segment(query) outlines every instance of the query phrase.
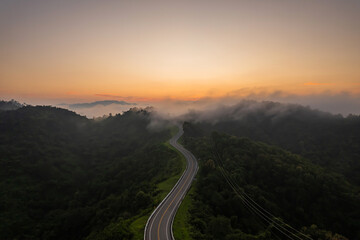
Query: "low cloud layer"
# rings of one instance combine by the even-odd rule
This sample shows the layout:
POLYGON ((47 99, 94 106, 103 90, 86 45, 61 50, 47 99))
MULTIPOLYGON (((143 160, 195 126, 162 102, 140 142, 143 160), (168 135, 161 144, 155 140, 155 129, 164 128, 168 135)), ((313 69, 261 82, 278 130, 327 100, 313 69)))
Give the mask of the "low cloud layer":
POLYGON ((159 118, 168 119, 176 119, 191 115, 192 113, 201 111, 208 112, 216 111, 220 109, 238 104, 239 102, 253 100, 261 102, 262 101, 272 101, 287 104, 298 104, 322 111, 329 112, 333 114, 341 114, 344 116, 351 114, 360 115, 360 95, 356 95, 344 92, 339 94, 334 94, 325 92, 321 94, 305 95, 286 94, 286 93, 279 91, 274 91, 276 92, 266 93, 262 92, 258 93, 251 92, 241 97, 236 96, 236 94, 229 94, 226 96, 219 98, 202 98, 196 101, 185 101, 170 99, 166 99, 161 101, 120 104, 107 102, 107 104, 96 104, 90 105, 88 104, 84 107, 79 107, 75 108, 70 105, 65 106, 61 106, 77 112, 90 118, 95 117, 100 117, 105 115, 121 113, 134 107, 145 108, 149 106, 153 106, 156 113, 159 118))
POLYGON ((351 114, 360 115, 360 95, 356 95, 347 93, 346 92, 338 94, 325 93, 302 96, 302 95, 287 94, 280 91, 267 94, 261 93, 252 93, 241 97, 237 97, 233 95, 229 95, 221 98, 203 98, 196 101, 171 101, 171 100, 154 103, 153 105, 157 111, 165 117, 175 117, 188 114, 192 112, 201 111, 211 111, 235 105, 245 100, 248 101, 254 100, 259 102, 266 101, 271 101, 286 104, 297 104, 310 107, 310 108, 334 114, 341 114, 344 116, 351 114))
POLYGON ((297 103, 302 105, 309 106, 315 109, 317 109, 335 114, 341 114, 345 116, 352 114, 360 115, 360 95, 353 95, 345 92, 340 94, 329 94, 323 93, 325 94, 310 95, 303 97, 304 96, 291 95, 283 97, 278 98, 274 98, 274 101, 285 102, 297 103))
POLYGON ((131 103, 123 101, 111 100, 106 100, 102 101, 98 101, 87 103, 77 103, 68 105, 69 108, 72 109, 79 109, 90 108, 98 106, 118 105, 138 105, 135 103, 131 103))
POLYGON ((107 102, 104 104, 91 103, 73 104, 61 104, 57 106, 59 107, 66 108, 79 114, 85 116, 89 118, 100 117, 106 116, 110 114, 114 115, 120 113, 120 114, 134 107, 141 107, 143 108, 147 106, 143 105, 139 105, 135 103, 129 103, 123 104, 115 103, 108 101, 99 101, 102 102, 107 102))

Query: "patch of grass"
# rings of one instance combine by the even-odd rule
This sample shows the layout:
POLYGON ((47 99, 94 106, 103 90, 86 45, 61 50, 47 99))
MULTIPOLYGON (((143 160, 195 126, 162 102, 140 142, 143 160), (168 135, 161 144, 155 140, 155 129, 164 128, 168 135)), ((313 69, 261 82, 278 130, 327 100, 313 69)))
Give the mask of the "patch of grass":
POLYGON ((173 231, 175 239, 188 240, 192 240, 191 236, 190 235, 190 227, 188 223, 189 213, 189 209, 191 205, 192 199, 192 193, 194 192, 194 188, 192 185, 189 191, 182 202, 176 214, 173 225, 173 231))
POLYGON ((178 180, 180 178, 186 167, 186 160, 184 156, 172 146, 167 142, 165 145, 178 153, 178 157, 177 161, 181 160, 180 161, 180 164, 176 167, 179 167, 180 171, 175 175, 157 184, 157 188, 159 189, 160 193, 159 195, 160 199, 163 199, 169 192, 174 186, 178 180))
POLYGON ((176 176, 174 176, 158 184, 157 187, 160 191, 159 197, 161 200, 165 198, 168 193, 169 193, 172 188, 176 183, 178 180, 180 176, 178 175, 176 176))
POLYGON ((179 143, 184 146, 184 138, 185 137, 181 136, 178 141, 178 143, 179 143))
POLYGON ((178 133, 179 129, 177 126, 172 126, 171 128, 170 126, 170 130, 171 136, 177 135, 176 134, 178 133))
POLYGON ((141 216, 135 217, 135 219, 130 225, 130 231, 134 234, 133 236, 133 240, 143 240, 144 238, 144 230, 147 220, 149 217, 151 213, 150 211, 148 214, 141 216))

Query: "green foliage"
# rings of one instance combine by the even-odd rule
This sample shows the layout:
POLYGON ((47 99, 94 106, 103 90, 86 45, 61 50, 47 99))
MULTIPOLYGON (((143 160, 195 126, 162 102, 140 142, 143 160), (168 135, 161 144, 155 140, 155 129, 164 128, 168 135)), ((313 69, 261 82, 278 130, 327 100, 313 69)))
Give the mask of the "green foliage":
POLYGON ((149 131, 150 113, 143 110, 134 110, 99 121, 93 121, 66 110, 52 107, 36 107, 26 106, 17 110, 0 112, 0 239, 85 239, 88 235, 88 239, 128 239, 132 237, 129 221, 145 209, 152 208, 158 200, 157 184, 171 176, 178 170, 178 164, 168 159, 177 159, 177 153, 162 143, 170 137, 170 130, 149 131))
POLYGON ((13 100, 7 101, 5 101, 1 100, 0 103, 0 111, 4 111, 15 110, 19 108, 23 107, 23 105, 16 101, 12 99, 13 100))
POLYGON ((240 137, 247 137, 256 141, 260 141, 283 148, 297 154, 301 155, 314 163, 343 175, 350 181, 360 187, 360 116, 350 115, 346 117, 318 111, 297 105, 290 106, 274 102, 252 103, 243 102, 231 108, 223 109, 229 113, 221 116, 220 119, 210 119, 194 123, 187 123, 183 126, 192 137, 210 136, 212 131, 218 131, 240 137))
POLYGON ((194 189, 192 186, 189 191, 183 200, 176 213, 176 215, 173 224, 173 229, 174 237, 175 239, 190 240, 192 239, 190 235, 191 230, 192 226, 190 224, 189 226, 189 221, 190 217, 189 210, 191 207, 192 201, 192 197, 194 189))
MULTIPOLYGON (((138 239, 142 234, 134 231, 142 231, 147 216, 176 181, 182 167, 176 152, 163 142, 169 138, 174 129, 152 131, 148 129, 151 119, 151 113, 137 109, 98 121, 90 120, 67 110, 50 107, 36 107, 27 106, 11 111, 0 111, 0 239, 138 239)), ((222 165, 234 181, 260 205, 298 229, 316 239, 340 240, 360 238, 360 204, 359 187, 360 131, 359 116, 350 116, 346 118, 311 111, 305 108, 295 108, 282 115, 270 115, 257 111, 236 119, 229 115, 213 124, 202 122, 195 124, 188 123, 184 124, 185 134, 181 141, 199 158, 200 169, 190 194, 184 200, 186 204, 180 207, 181 226, 188 229, 180 234, 189 239, 224 240, 241 239, 274 239, 279 233, 273 226, 263 222, 246 208, 227 183, 219 170, 222 165), (296 154, 285 151, 279 148, 245 138, 243 136, 282 147, 296 154), (242 137, 213 133, 213 129, 242 137)))
MULTIPOLYGON (((185 169, 186 167, 186 161, 184 157, 173 147, 168 143, 163 144, 170 150, 178 153, 172 158, 167 160, 167 172, 168 176, 164 179, 164 175, 160 174, 159 177, 164 180, 156 184, 156 189, 154 193, 156 197, 152 206, 142 213, 135 217, 131 220, 130 229, 134 236, 133 237, 134 240, 142 240, 144 237, 144 229, 147 221, 150 215, 155 208, 163 199, 170 191, 176 183, 185 169)), ((174 129, 172 129, 172 135, 175 135, 174 129)))
POLYGON ((212 217, 209 222, 208 224, 207 231, 209 234, 210 235, 214 237, 214 239, 218 239, 221 240, 226 239, 227 234, 231 232, 231 226, 230 224, 231 222, 229 218, 222 216, 218 216, 216 217, 212 217))
MULTIPOLYGON (((148 214, 137 216, 134 217, 135 221, 134 219, 130 224, 129 228, 131 232, 133 235, 132 239, 135 240, 143 240, 144 236, 144 229, 147 221, 151 213, 152 212, 148 211, 148 214)), ((153 210, 152 208, 151 210, 153 210)))
POLYGON ((189 223, 193 226, 192 233, 193 239, 274 239, 274 234, 279 235, 276 229, 251 213, 229 186, 218 168, 222 166, 235 182, 262 207, 279 217, 298 229, 315 224, 321 229, 327 229, 338 233, 331 236, 334 238, 322 238, 328 231, 320 230, 318 236, 313 232, 303 229, 304 233, 312 235, 314 239, 337 239, 346 239, 340 235, 345 235, 352 239, 360 237, 360 207, 359 188, 352 185, 340 175, 313 164, 308 160, 300 156, 260 142, 254 142, 246 138, 240 138, 223 134, 215 133, 207 137, 194 137, 199 130, 191 131, 196 127, 188 125, 185 129, 185 144, 199 159, 200 168, 195 185, 189 223))
POLYGON ((306 234, 313 236, 314 239, 321 240, 349 240, 346 238, 336 233, 334 235, 332 232, 320 229, 315 225, 314 224, 309 227, 303 227, 302 231, 306 234))
POLYGON ((132 234, 129 230, 129 226, 128 225, 123 219, 119 219, 117 222, 113 222, 106 226, 102 231, 93 233, 85 239, 88 240, 131 240, 132 238, 132 234))

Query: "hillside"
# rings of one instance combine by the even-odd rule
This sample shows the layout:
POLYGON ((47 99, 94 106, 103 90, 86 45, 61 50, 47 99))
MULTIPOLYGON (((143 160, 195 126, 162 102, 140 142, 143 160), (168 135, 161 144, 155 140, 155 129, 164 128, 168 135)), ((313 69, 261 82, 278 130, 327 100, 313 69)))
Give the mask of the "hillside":
POLYGON ((253 140, 265 142, 271 145, 275 145, 300 155, 310 160, 314 163, 344 175, 348 180, 357 185, 360 185, 360 116, 350 115, 345 117, 315 110, 303 106, 290 104, 284 104, 273 102, 243 101, 233 106, 225 107, 209 111, 194 113, 188 117, 194 129, 190 132, 194 136, 209 136, 212 131, 218 131, 241 137, 247 137, 253 140))
POLYGON ((360 235, 360 211, 359 188, 349 183, 341 175, 328 171, 323 168, 300 156, 260 142, 254 142, 247 138, 240 138, 224 134, 214 133, 207 137, 192 137, 196 132, 195 127, 188 124, 185 128, 185 144, 199 159, 200 169, 191 198, 188 221, 192 228, 191 233, 193 239, 289 239, 271 224, 248 209, 226 180, 222 173, 222 168, 236 185, 240 195, 244 192, 263 208, 305 234, 315 239, 347 239, 339 235, 343 235, 350 239, 358 239, 360 235))
POLYGON ((17 109, 23 107, 23 105, 18 102, 14 100, 6 101, 1 100, 0 103, 0 111, 16 110, 17 109))
MULTIPOLYGON (((204 112, 193 112, 185 118, 190 120, 184 124, 183 144, 198 157, 200 168, 192 189, 186 199, 186 210, 182 212, 183 224, 193 239, 215 240, 256 239, 287 239, 277 224, 287 227, 285 222, 298 230, 297 236, 307 235, 315 239, 343 240, 360 238, 360 180, 359 176, 360 142, 360 116, 349 116, 333 115, 297 105, 287 105, 270 102, 242 102, 236 105, 204 112), (266 210, 274 215, 270 219, 265 219, 243 202, 244 193, 266 210)), ((142 223, 164 194, 159 189, 159 183, 180 173, 182 167, 177 154, 164 143, 171 137, 170 129, 158 127, 167 121, 150 111, 134 108, 120 115, 91 120, 68 110, 46 106, 25 106, 9 111, 0 111, 0 239, 135 239, 143 238, 133 229, 143 229, 142 223)), ((171 188, 171 182, 165 183, 171 188)))
POLYGON ((171 160, 178 155, 162 143, 170 138, 170 132, 166 129, 154 132, 149 130, 150 113, 143 110, 134 110, 99 121, 90 120, 67 110, 50 107, 37 107, 27 106, 17 110, 0 112, 0 239, 114 239, 132 239, 132 233, 129 228, 132 217, 153 206, 158 199, 156 184, 178 171, 178 164, 171 160))

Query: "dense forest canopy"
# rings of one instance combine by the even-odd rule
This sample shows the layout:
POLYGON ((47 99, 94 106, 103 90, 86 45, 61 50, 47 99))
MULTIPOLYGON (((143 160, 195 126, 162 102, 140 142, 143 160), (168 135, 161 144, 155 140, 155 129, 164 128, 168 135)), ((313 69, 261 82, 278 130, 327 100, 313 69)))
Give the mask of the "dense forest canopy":
POLYGON ((109 239, 113 236, 123 239, 131 239, 132 235, 129 230, 127 220, 154 204, 156 193, 155 184, 171 175, 173 167, 169 161, 177 154, 162 143, 170 138, 170 130, 151 131, 147 128, 150 122, 150 113, 144 110, 136 109, 98 121, 91 120, 64 109, 42 106, 35 107, 27 106, 14 111, 0 111, 0 235, 2 239, 109 239))
POLYGON ((197 112, 193 112, 186 117, 191 120, 194 131, 190 132, 195 136, 210 135, 212 131, 218 131, 241 137, 247 137, 253 140, 260 141, 281 147, 294 153, 300 154, 315 163, 344 175, 350 181, 360 186, 360 116, 352 115, 345 117, 341 115, 335 115, 299 105, 269 102, 243 101, 233 106, 217 108, 211 111, 197 112))
POLYGON ((25 105, 21 104, 18 102, 14 100, 6 101, 1 100, 0 103, 0 111, 2 111, 15 110, 24 106, 25 105))
MULTIPOLYGON (((174 120, 181 123, 185 118, 183 144, 198 157, 200 168, 192 189, 186 219, 192 239, 216 240, 255 239, 287 239, 271 222, 265 221, 243 203, 241 194, 246 193, 259 205, 280 219, 281 225, 289 224, 299 231, 297 236, 310 236, 314 239, 331 240, 360 239, 360 117, 354 115, 344 116, 331 114, 301 106, 268 102, 243 101, 233 106, 224 106, 205 111, 193 111, 174 120), (229 184, 229 178, 236 186, 229 184)), ((180 169, 178 154, 164 144, 171 136, 170 129, 165 126, 169 121, 150 108, 146 109, 134 108, 124 113, 97 119, 89 119, 67 110, 48 106, 24 106, 15 101, 8 102, 2 101, 0 105, 0 239, 135 239, 129 224, 138 216, 144 216, 144 212, 150 213, 159 200, 158 183, 178 173, 180 169)))
POLYGON ((238 195, 233 190, 222 174, 221 168, 225 170, 227 174, 237 185, 240 192, 245 192, 258 204, 277 217, 314 239, 347 239, 338 234, 344 235, 352 239, 360 238, 360 201, 359 188, 347 182, 343 176, 325 169, 300 156, 260 142, 254 142, 247 138, 240 138, 224 134, 215 133, 207 137, 191 137, 194 133, 194 126, 186 124, 184 141, 187 147, 193 151, 199 159, 200 168, 193 195, 193 205, 190 211, 189 223, 193 227, 192 234, 194 239, 275 239, 279 237, 283 239, 289 239, 270 224, 249 210, 238 195))
POLYGON ((193 202, 189 219, 190 225, 194 226, 192 233, 195 239, 274 239, 280 233, 266 222, 249 211, 223 176, 223 170, 240 187, 239 191, 247 193, 260 205, 304 233, 309 234, 315 239, 344 239, 335 233, 341 234, 351 239, 358 239, 360 235, 359 214, 360 198, 359 194, 360 178, 360 117, 353 115, 345 117, 315 110, 299 105, 268 102, 244 101, 232 106, 224 106, 208 111, 193 111, 185 117, 189 120, 184 125, 185 134, 184 143, 198 158, 201 166, 192 196, 193 202), (212 222, 222 225, 226 230, 214 233, 212 222))

